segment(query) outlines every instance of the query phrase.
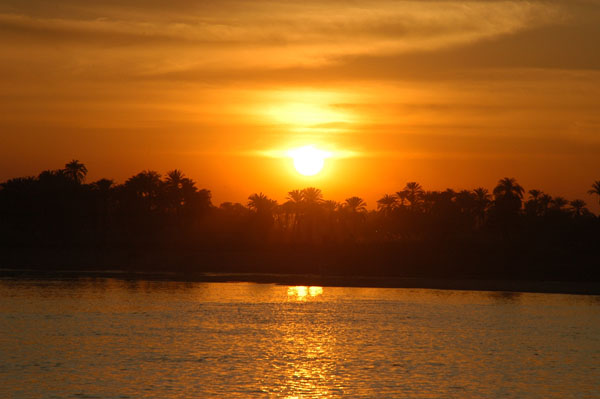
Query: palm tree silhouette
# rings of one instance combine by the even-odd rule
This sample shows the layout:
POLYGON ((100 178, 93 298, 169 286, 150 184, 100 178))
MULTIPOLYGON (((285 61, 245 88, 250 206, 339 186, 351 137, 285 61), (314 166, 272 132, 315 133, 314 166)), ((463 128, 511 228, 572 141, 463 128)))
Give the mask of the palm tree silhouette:
POLYGON ((64 172, 67 177, 76 182, 80 184, 84 181, 88 171, 85 165, 77 160, 73 160, 65 165, 64 172))
POLYGON ((527 215, 534 216, 541 216, 544 214, 551 199, 547 199, 547 204, 544 206, 542 203, 543 200, 545 200, 544 195, 545 195, 541 190, 533 189, 528 192, 530 196, 529 197, 525 204, 525 211, 527 215))
POLYGON ((272 215, 276 205, 277 205, 277 201, 269 198, 261 192, 253 194, 248 197, 248 207, 253 210, 258 214, 268 215, 272 215))
POLYGON ((563 208, 567 206, 570 202, 563 197, 558 196, 553 198, 551 202, 552 204, 552 208, 557 211, 561 211, 565 210, 563 208))
POLYGON ((499 181, 497 185, 493 191, 495 197, 506 198, 518 198, 519 202, 523 197, 524 189, 516 181, 516 179, 512 178, 505 177, 499 181))
POLYGON ((521 208, 524 191, 523 187, 518 184, 515 179, 506 177, 500 180, 494 189, 493 192, 495 199, 495 204, 497 209, 506 216, 518 213, 521 208))
POLYGON ((592 195, 597 195, 599 203, 600 203, 600 180, 596 180, 592 185, 592 188, 587 192, 592 195))
POLYGON ((363 199, 359 197, 355 196, 348 198, 345 201, 345 209, 353 213, 357 213, 366 211, 366 205, 367 205, 363 199))
POLYGON ((123 189, 133 197, 139 204, 143 204, 143 208, 147 210, 155 210, 159 208, 158 199, 161 193, 161 189, 162 185, 161 176, 157 171, 145 170, 128 179, 123 185, 123 189))
POLYGON ((395 207, 397 203, 397 197, 393 195, 385 194, 383 197, 378 200, 377 201, 377 207, 380 212, 387 216, 388 215, 392 212, 395 207))
POLYGON ((255 227, 260 234, 256 238, 261 238, 268 234, 268 232, 271 228, 275 220, 274 216, 278 206, 277 201, 269 198, 261 192, 253 194, 248 197, 248 207, 253 211, 255 216, 254 221, 257 223, 255 227))
POLYGON ((322 204, 323 209, 327 211, 328 212, 333 212, 339 209, 340 205, 337 201, 333 200, 324 200, 322 204))
POLYGON ((167 175, 165 181, 168 187, 170 187, 178 189, 182 187, 182 184, 185 178, 185 176, 181 170, 175 169, 174 170, 167 172, 167 175))
POLYGON ((552 201, 552 197, 549 195, 544 193, 539 197, 540 210, 542 214, 543 215, 547 214, 549 208, 552 201))
POLYGON ((303 211, 304 205, 304 196, 301 190, 296 189, 288 192, 288 196, 286 198, 289 200, 284 204, 283 209, 289 226, 289 214, 293 215, 291 226, 295 233, 298 231, 303 211))
POLYGON ((509 240, 512 235, 511 232, 516 229, 522 205, 522 200, 524 191, 523 187, 518 184, 515 179, 506 177, 498 181, 497 186, 493 189, 494 199, 494 207, 491 216, 492 220, 501 228, 504 238, 509 240))
POLYGON ((529 190, 530 198, 536 201, 537 201, 543 193, 542 191, 535 189, 531 189, 533 190, 529 190))
POLYGON ((455 203, 463 214, 475 214, 477 205, 476 200, 476 194, 468 190, 462 190, 454 194, 454 199, 455 203))
POLYGON ((403 190, 406 194, 406 198, 410 203, 410 210, 416 210, 422 200, 424 194, 424 190, 420 184, 416 182, 408 182, 403 190))
POLYGON ((401 190, 403 191, 399 191, 395 194, 399 201, 399 206, 400 208, 404 208, 408 193, 406 190, 401 190))
POLYGON ((110 179, 103 178, 93 183, 92 186, 102 193, 105 193, 109 191, 114 184, 114 181, 110 179))
POLYGON ((302 197, 304 201, 307 205, 313 205, 321 203, 323 200, 323 196, 321 190, 313 187, 308 187, 302 190, 302 197))
POLYGON ((480 209, 484 211, 490 205, 491 201, 491 196, 488 191, 487 189, 480 187, 477 188, 472 191, 475 195, 475 200, 477 203, 480 209))
POLYGON ((286 197, 289 201, 290 202, 296 204, 300 204, 303 200, 303 194, 301 190, 296 189, 288 192, 288 196, 286 197))
POLYGON ((576 200, 570 201, 569 205, 570 205, 576 217, 580 217, 584 212, 585 214, 587 210, 586 208, 586 204, 583 200, 577 199, 576 200))
POLYGON ((191 199, 196 191, 193 181, 187 179, 182 171, 177 169, 175 169, 168 172, 164 181, 165 195, 170 211, 174 211, 177 216, 179 217, 181 213, 181 208, 186 201, 186 196, 188 201, 191 199))

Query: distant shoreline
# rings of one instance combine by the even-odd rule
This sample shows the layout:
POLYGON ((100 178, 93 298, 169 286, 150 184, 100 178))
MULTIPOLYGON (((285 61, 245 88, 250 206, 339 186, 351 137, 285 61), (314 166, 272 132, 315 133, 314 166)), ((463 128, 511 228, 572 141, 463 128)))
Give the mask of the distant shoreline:
POLYGON ((191 273, 169 272, 137 272, 114 270, 101 271, 61 270, 43 271, 31 269, 0 269, 0 279, 68 279, 91 278, 110 278, 126 280, 145 280, 191 282, 243 282, 267 284, 336 287, 395 288, 505 292, 587 295, 600 295, 600 282, 593 282, 529 281, 517 280, 451 279, 406 277, 331 276, 298 274, 250 273, 191 273))

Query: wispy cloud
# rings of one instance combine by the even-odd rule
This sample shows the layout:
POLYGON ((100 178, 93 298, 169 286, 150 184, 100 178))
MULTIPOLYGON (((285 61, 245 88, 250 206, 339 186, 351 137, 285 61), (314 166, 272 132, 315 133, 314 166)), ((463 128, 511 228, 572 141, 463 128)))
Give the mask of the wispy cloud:
MULTIPOLYGON (((387 166, 361 164, 368 173, 399 181, 412 172, 455 178, 522 170, 524 166, 553 182, 564 169, 579 177, 582 188, 600 166, 597 111, 600 106, 600 2, 591 0, 471 1, 445 0, 400 1, 382 0, 280 0, 258 1, 224 0, 56 0, 0 0, 0 133, 0 156, 0 173, 52 157, 69 159, 78 148, 87 149, 77 157, 100 160, 114 156, 116 177, 126 163, 147 167, 160 160, 167 168, 181 160, 172 154, 188 154, 190 169, 202 162, 221 171, 226 156, 251 155, 308 141, 357 155, 339 162, 384 158, 387 166), (539 165, 544 157, 557 161, 539 165), (489 159, 496 161, 492 172, 489 159)), ((228 160, 250 186, 256 164, 228 160)), ((216 185, 227 179, 223 173, 212 182, 216 185)))
POLYGON ((190 69, 242 67, 271 69, 330 64, 350 56, 377 56, 438 50, 458 46, 559 22, 564 19, 564 13, 556 3, 511 1, 503 2, 460 2, 456 1, 422 2, 361 1, 351 2, 227 2, 218 8, 202 1, 192 8, 189 2, 152 3, 148 8, 138 8, 141 3, 129 0, 121 3, 109 2, 86 4, 58 1, 60 13, 48 11, 46 15, 40 12, 44 7, 38 2, 39 10, 29 2, 24 5, 14 2, 0 14, 0 31, 5 45, 18 43, 29 47, 58 46, 67 54, 71 51, 101 52, 106 60, 108 52, 127 51, 132 57, 139 56, 141 61, 148 62, 148 53, 154 54, 154 72, 162 74, 190 69), (159 60, 169 58, 168 64, 159 60))

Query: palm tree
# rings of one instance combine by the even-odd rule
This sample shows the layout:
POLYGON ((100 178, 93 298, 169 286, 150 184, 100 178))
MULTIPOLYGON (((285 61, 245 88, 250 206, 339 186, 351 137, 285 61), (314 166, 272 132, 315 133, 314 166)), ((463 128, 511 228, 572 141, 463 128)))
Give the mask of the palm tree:
POLYGON ((485 220, 486 212, 491 203, 491 196, 486 188, 479 187, 475 189, 474 188, 473 192, 475 199, 475 203, 477 222, 478 226, 482 226, 485 220))
POLYGON ((178 189, 182 187, 182 184, 185 178, 185 176, 181 170, 175 169, 174 170, 167 172, 167 175, 165 181, 168 187, 170 187, 178 189))
POLYGON ((378 210, 382 212, 385 215, 389 215, 395 207, 397 203, 397 198, 393 195, 385 194, 383 197, 378 200, 377 201, 377 206, 378 210))
POLYGON ((564 210, 562 209, 569 204, 569 201, 567 200, 563 197, 557 196, 552 199, 551 204, 552 202, 552 208, 555 210, 560 211, 564 210))
POLYGON ((542 214, 547 214, 550 205, 552 201, 552 197, 550 195, 546 194, 542 194, 539 199, 540 207, 542 214))
POLYGON ((272 215, 276 205, 277 205, 277 201, 269 198, 261 192, 253 194, 248 197, 248 207, 256 212, 257 214, 272 215))
POLYGON ((13 191, 17 192, 21 191, 25 192, 30 190, 36 183, 35 177, 21 177, 17 178, 13 178, 6 181, 2 183, 0 183, 0 187, 6 192, 13 191))
POLYGON ((516 228, 519 215, 521 211, 523 195, 524 191, 523 187, 518 184, 515 179, 506 177, 498 181, 497 186, 493 189, 494 201, 494 206, 491 213, 492 219, 492 223, 500 226, 506 239, 510 236, 510 232, 516 228))
POLYGON ((600 180, 597 180, 592 184, 592 188, 588 191, 589 194, 598 196, 599 204, 600 202, 600 180))
POLYGON ((518 184, 514 178, 509 178, 507 177, 500 180, 497 185, 494 189, 493 192, 496 199, 501 198, 518 198, 519 202, 523 198, 524 188, 518 184))
POLYGON ((525 211, 527 215, 534 216, 540 216, 545 213, 545 209, 543 209, 542 202, 543 197, 545 194, 541 190, 533 189, 528 192, 530 196, 529 197, 525 204, 525 211))
POLYGON ((583 200, 577 199, 575 200, 574 200, 569 203, 576 217, 580 217, 583 213, 587 213, 586 204, 583 200))
POLYGON ((288 225, 289 223, 289 214, 293 215, 293 220, 291 224, 294 231, 298 230, 303 209, 304 203, 304 196, 301 190, 296 189, 288 192, 288 196, 286 197, 288 200, 284 205, 283 210, 286 215, 286 219, 288 219, 288 225))
POLYGON ((507 215, 516 213, 520 210, 524 191, 523 187, 518 184, 515 179, 506 177, 500 180, 493 191, 496 208, 507 215))
POLYGON ((313 187, 309 187, 302 190, 302 194, 303 200, 307 205, 313 205, 321 203, 323 200, 323 196, 321 190, 313 187))
POLYGON ((165 198, 171 211, 174 211, 180 217, 182 205, 193 200, 193 196, 197 192, 193 181, 185 177, 184 173, 181 170, 175 169, 168 172, 164 181, 165 191, 165 198))
POLYGON ((361 225, 364 223, 366 214, 366 203, 362 198, 355 196, 347 198, 344 203, 341 214, 345 231, 349 238, 354 239, 359 235, 361 225))
POLYGON ((288 196, 286 197, 289 201, 290 202, 296 204, 300 204, 303 200, 303 194, 301 190, 296 189, 288 192, 288 196))
POLYGON ((530 198, 536 201, 538 200, 543 193, 542 192, 542 191, 535 189, 531 189, 533 190, 529 190, 530 198))
POLYGON ((80 184, 84 181, 88 171, 85 165, 77 160, 73 160, 66 164, 64 170, 65 175, 75 182, 80 184))
POLYGON ((422 187, 419 183, 415 182, 407 182, 403 192, 406 192, 406 199, 410 202, 410 206, 411 210, 416 210, 423 197, 424 191, 422 187))
POLYGON ((367 205, 363 199, 359 197, 355 196, 348 198, 345 201, 345 209, 346 209, 353 213, 357 213, 366 211, 366 205, 367 205))
POLYGON ((117 195, 119 199, 120 208, 123 212, 125 219, 129 220, 133 229, 145 229, 152 225, 156 222, 165 209, 165 204, 163 200, 163 184, 161 176, 157 171, 145 170, 126 180, 124 184, 118 188, 117 195))
POLYGON ((479 187, 475 189, 474 188, 473 192, 475 196, 475 200, 477 203, 480 211, 485 211, 490 204, 491 202, 491 196, 486 188, 479 187))
POLYGON ((325 200, 321 205, 325 211, 326 210, 328 212, 333 212, 340 208, 340 204, 336 201, 332 200, 325 200))
POLYGON ((243 204, 240 203, 224 202, 220 204, 219 209, 230 217, 237 219, 241 219, 247 215, 249 211, 243 204))
POLYGON ((476 200, 476 194, 468 190, 462 190, 454 195, 455 203, 458 207, 461 212, 465 214, 475 214, 477 205, 476 200))
POLYGON ((93 183, 92 186, 99 191, 104 193, 109 191, 112 186, 114 185, 114 181, 110 179, 103 178, 93 183))
POLYGON ((260 234, 256 237, 259 238, 268 233, 274 222, 274 218, 275 212, 278 206, 277 201, 269 198, 261 192, 253 194, 248 197, 248 207, 254 212, 255 232, 260 234))
POLYGON ((161 180, 161 176, 157 171, 145 170, 128 179, 124 184, 123 187, 125 191, 131 193, 133 197, 139 200, 142 200, 147 209, 153 209, 157 207, 157 203, 156 201, 161 191, 162 182, 161 180))
POLYGON ((398 199, 400 208, 403 208, 407 199, 408 192, 405 190, 400 191, 396 192, 396 196, 398 199))

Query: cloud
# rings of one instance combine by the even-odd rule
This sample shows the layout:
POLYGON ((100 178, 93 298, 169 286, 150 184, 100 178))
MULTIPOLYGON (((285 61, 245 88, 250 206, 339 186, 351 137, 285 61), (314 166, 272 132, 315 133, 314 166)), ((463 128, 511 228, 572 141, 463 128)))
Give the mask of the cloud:
POLYGON ((339 64, 353 57, 384 57, 417 52, 430 52, 462 46, 551 24, 561 23, 565 19, 563 8, 552 2, 472 2, 450 1, 428 2, 407 1, 403 2, 380 1, 330 2, 243 2, 231 1, 219 2, 219 8, 210 2, 142 2, 130 0, 122 2, 103 1, 90 4, 68 1, 58 1, 55 10, 40 2, 8 2, 0 10, 0 44, 9 49, 16 43, 34 49, 52 46, 60 48, 67 63, 71 54, 91 54, 90 59, 101 58, 105 68, 122 70, 120 52, 124 52, 146 64, 145 68, 137 67, 132 73, 142 70, 166 76, 193 69, 205 70, 210 74, 212 70, 232 67, 267 70, 339 64), (108 65, 112 55, 116 65, 108 65))

